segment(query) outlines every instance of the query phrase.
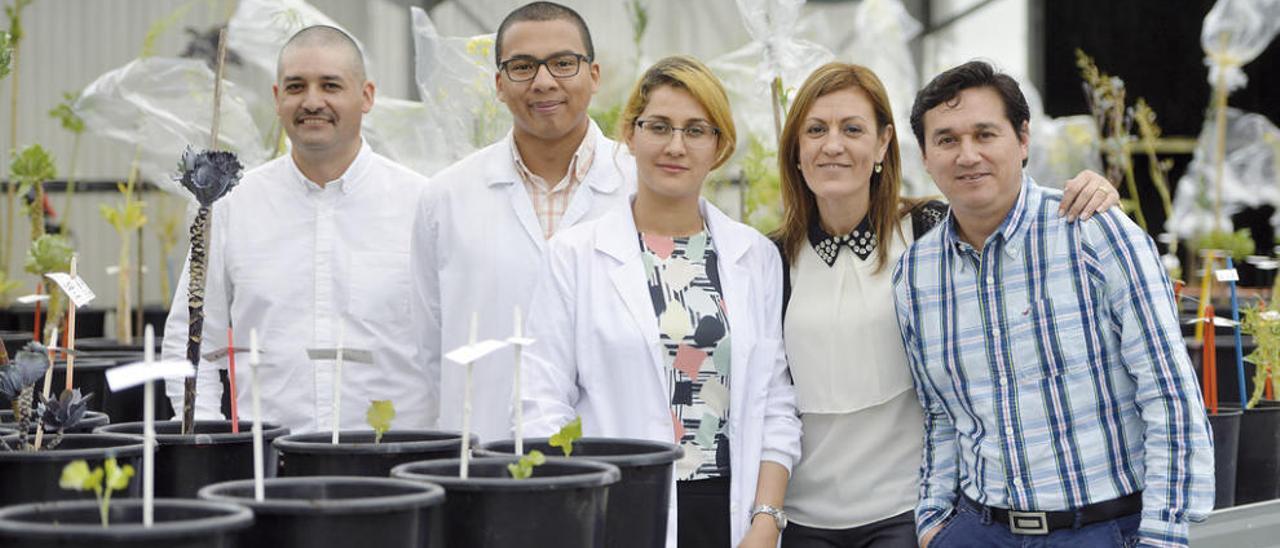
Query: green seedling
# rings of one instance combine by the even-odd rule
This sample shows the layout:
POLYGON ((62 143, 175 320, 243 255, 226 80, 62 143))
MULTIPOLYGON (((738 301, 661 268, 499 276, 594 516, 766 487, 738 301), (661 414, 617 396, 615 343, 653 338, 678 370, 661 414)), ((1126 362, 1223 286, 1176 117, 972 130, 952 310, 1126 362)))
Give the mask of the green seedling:
POLYGON ((522 480, 531 477, 535 467, 545 463, 546 459, 543 453, 537 450, 533 450, 528 454, 520 457, 517 463, 508 464, 508 469, 510 474, 513 479, 522 480))
POLYGON ((64 467, 59 484, 62 489, 78 491, 93 491, 98 502, 101 522, 104 528, 109 526, 109 504, 113 492, 126 489, 135 472, 131 465, 118 466, 116 459, 112 457, 105 460, 103 466, 90 469, 86 461, 82 460, 73 461, 64 467))
POLYGON ((582 437, 582 421, 580 416, 563 426, 560 431, 553 435, 549 439, 549 444, 554 447, 560 447, 566 457, 570 456, 573 450, 573 443, 582 437))
POLYGON ((394 418, 396 414, 393 404, 390 400, 373 400, 366 413, 366 422, 373 430, 375 434, 375 444, 380 443, 383 436, 391 427, 391 422, 394 418))

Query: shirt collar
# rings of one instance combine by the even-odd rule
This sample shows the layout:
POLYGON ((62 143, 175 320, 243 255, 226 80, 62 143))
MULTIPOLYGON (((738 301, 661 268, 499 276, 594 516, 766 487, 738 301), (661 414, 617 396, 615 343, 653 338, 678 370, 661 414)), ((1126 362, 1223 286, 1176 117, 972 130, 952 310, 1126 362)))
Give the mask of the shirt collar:
POLYGON ((323 188, 319 184, 308 179, 302 172, 291 155, 288 163, 298 183, 309 192, 320 192, 331 186, 336 186, 344 195, 350 193, 358 186, 371 165, 372 157, 372 149, 362 136, 360 150, 355 158, 340 177, 332 181, 327 181, 323 188))
MULTIPOLYGON (((1017 200, 999 227, 988 238, 983 246, 990 246, 998 238, 1003 243, 1002 250, 1011 257, 1017 255, 1021 240, 1019 236, 1028 224, 1027 218, 1030 212, 1038 209, 1042 199, 1042 192, 1031 176, 1024 173, 1017 200)), ((953 213, 950 209, 942 222, 943 232, 941 236, 947 248, 959 253, 972 248, 968 243, 963 241, 958 234, 953 213)))
POLYGON ((874 228, 870 221, 870 215, 866 215, 854 229, 847 234, 836 236, 829 235, 820 225, 816 217, 811 221, 808 231, 808 238, 811 245, 820 258, 830 267, 834 265, 842 248, 846 246, 862 260, 866 261, 875 250, 878 244, 874 228))
MULTIPOLYGON (((579 182, 584 180, 594 159, 595 149, 597 138, 601 131, 592 119, 588 119, 588 129, 571 159, 568 174, 572 176, 565 179, 579 182)), ((521 156, 512 129, 507 138, 518 176, 526 183, 538 180, 537 176, 528 169, 521 156)), ((559 181, 555 182, 543 181, 553 187, 545 190, 552 191, 559 190, 561 184, 567 181, 559 181)))

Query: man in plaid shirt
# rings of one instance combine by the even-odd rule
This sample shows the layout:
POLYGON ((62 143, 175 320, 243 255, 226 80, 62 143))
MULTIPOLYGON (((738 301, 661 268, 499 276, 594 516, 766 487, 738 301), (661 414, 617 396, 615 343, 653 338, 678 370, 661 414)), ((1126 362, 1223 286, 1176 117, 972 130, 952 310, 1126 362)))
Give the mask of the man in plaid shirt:
POLYGON ((982 62, 970 62, 939 75, 917 95, 910 120, 924 153, 926 168, 951 204, 947 218, 905 252, 894 275, 899 324, 925 417, 926 439, 916 523, 922 546, 1187 546, 1188 522, 1202 520, 1214 503, 1212 443, 1199 391, 1181 335, 1171 288, 1150 237, 1114 208, 1082 221, 1057 216, 1062 193, 1038 186, 1022 169, 1027 157, 1029 108, 1015 80, 982 62))

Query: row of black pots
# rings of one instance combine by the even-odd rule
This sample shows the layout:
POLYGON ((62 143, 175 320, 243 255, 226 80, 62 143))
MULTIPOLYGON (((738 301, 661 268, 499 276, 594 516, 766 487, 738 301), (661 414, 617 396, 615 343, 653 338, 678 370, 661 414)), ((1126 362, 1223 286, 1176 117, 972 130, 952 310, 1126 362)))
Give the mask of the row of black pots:
MULTIPOLYGON (((424 527, 424 518, 413 519, 410 529, 423 528, 419 535, 404 535, 404 517, 366 520, 363 530, 314 516, 304 518, 316 522, 285 527, 278 521, 303 519, 272 517, 242 534, 242 541, 269 539, 264 543, 240 544, 244 546, 291 546, 350 545, 345 541, 336 544, 316 543, 323 539, 337 539, 354 532, 356 540, 382 538, 377 531, 401 531, 394 539, 428 539, 427 530, 434 530, 448 541, 445 546, 514 546, 521 545, 612 546, 661 546, 665 543, 666 513, 672 463, 679 457, 679 448, 671 445, 625 440, 582 440, 578 445, 579 459, 549 459, 548 464, 537 468, 533 478, 518 481, 507 478, 507 465, 516 460, 514 456, 479 457, 473 461, 470 480, 457 480, 458 459, 410 463, 398 466, 391 475, 442 483, 451 494, 444 507, 445 527, 424 527), (623 481, 610 496, 605 489, 621 476, 616 466, 594 460, 611 460, 623 465, 623 481), (618 513, 606 513, 608 499, 614 499, 618 513), (294 544, 280 544, 280 537, 299 540, 294 544), (337 529, 324 534, 326 524, 337 529), (401 523, 401 527, 391 527, 389 522, 401 523)), ((361 488, 331 486, 332 481, 319 478, 282 478, 269 480, 268 499, 307 499, 306 507, 317 506, 314 501, 363 497, 361 488)), ((207 486, 201 495, 209 498, 245 496, 252 483, 241 481, 234 487, 207 486)), ((250 505, 257 515, 298 514, 285 504, 250 505)), ((41 521, 40 515, 63 512, 54 507, 29 508, 25 521, 41 521)), ((530 440, 530 448, 551 449, 544 440, 530 440)), ((356 440, 354 453, 369 453, 367 445, 356 440)), ((387 544, 376 545, 435 546, 440 544, 387 544)), ((119 511, 128 514, 131 507, 124 504, 119 511)), ((372 503, 366 501, 356 505, 368 509, 372 503)), ((512 444, 494 446, 499 452, 512 444)), ((157 473, 164 458, 157 457, 157 473)), ((320 506, 345 505, 337 502, 320 506)))
MULTIPOLYGON (((35 306, 30 304, 14 304, 6 308, 0 308, 0 331, 17 331, 31 333, 35 326, 35 306)), ((104 337, 109 328, 106 324, 107 309, 90 306, 77 308, 77 338, 93 338, 104 337)), ((143 306, 142 324, 133 326, 134 336, 141 337, 145 325, 152 325, 157 338, 162 338, 164 326, 168 315, 168 310, 158 305, 143 306)))

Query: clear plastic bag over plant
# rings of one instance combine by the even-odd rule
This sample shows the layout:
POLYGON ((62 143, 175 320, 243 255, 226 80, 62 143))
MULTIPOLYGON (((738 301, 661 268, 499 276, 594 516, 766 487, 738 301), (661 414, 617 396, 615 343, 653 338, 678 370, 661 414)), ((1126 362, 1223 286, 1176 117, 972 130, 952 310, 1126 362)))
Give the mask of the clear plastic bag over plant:
POLYGON ((781 77, 784 94, 792 93, 814 69, 834 59, 833 53, 821 45, 795 38, 803 0, 737 0, 740 15, 752 39, 749 44, 715 59, 708 64, 722 80, 729 92, 741 141, 746 143, 745 134, 752 134, 757 136, 772 149, 776 149, 776 134, 774 125, 771 86, 774 78, 781 77))
POLYGON ((1030 143, 1026 172, 1042 185, 1054 188, 1063 188, 1066 182, 1086 168, 1104 174, 1099 145, 1101 140, 1095 119, 1088 115, 1082 115, 1054 118, 1047 116, 1043 110, 1042 102, 1038 89, 1026 82, 1020 82, 1020 86, 1026 96, 1031 116, 1030 125, 1030 143))
POLYGON ((430 134, 422 138, 436 145, 428 150, 432 157, 424 162, 438 168, 448 165, 474 151, 500 139, 511 127, 511 114, 497 99, 494 79, 493 34, 466 38, 441 36, 425 11, 412 7, 412 27, 415 51, 415 78, 426 113, 430 134))
MULTIPOLYGON (((135 60, 100 77, 84 89, 74 108, 94 133, 139 147, 139 168, 143 179, 154 183, 169 191, 186 195, 169 177, 187 144, 208 147, 213 114, 214 74, 200 59, 149 58, 135 60)), ((237 154, 245 165, 256 165, 265 161, 271 152, 260 141, 261 132, 249 112, 249 107, 241 96, 239 87, 227 81, 223 89, 219 136, 220 146, 237 154)))
POLYGON ((1255 59, 1280 31, 1280 0, 1218 0, 1205 18, 1201 36, 1202 47, 1206 54, 1205 63, 1210 67, 1209 84, 1216 86, 1221 76, 1228 92, 1245 86, 1247 79, 1242 67, 1255 59))
MULTIPOLYGON (((1227 112, 1226 154, 1224 167, 1222 229, 1231 229, 1230 216, 1247 207, 1273 205, 1280 211, 1280 170, 1277 166, 1280 153, 1280 129, 1263 115, 1229 108, 1227 112)), ((1215 228, 1213 216, 1213 186, 1216 175, 1213 162, 1216 139, 1213 119, 1206 121, 1199 137, 1192 161, 1176 186, 1174 201, 1174 215, 1166 222, 1166 229, 1182 238, 1192 238, 1215 228)), ((1279 214, 1271 220, 1273 224, 1280 222, 1279 214)))

